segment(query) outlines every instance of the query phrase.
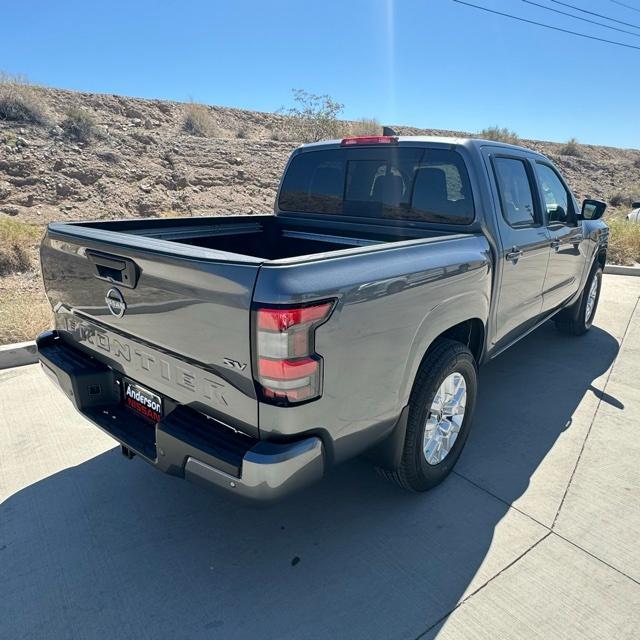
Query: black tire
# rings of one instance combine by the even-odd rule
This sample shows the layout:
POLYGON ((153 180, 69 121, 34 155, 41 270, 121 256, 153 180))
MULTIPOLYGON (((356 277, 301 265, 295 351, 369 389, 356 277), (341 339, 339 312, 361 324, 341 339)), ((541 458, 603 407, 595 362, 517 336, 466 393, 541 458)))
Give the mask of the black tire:
POLYGON ((592 271, 586 282, 580 297, 568 308, 563 310, 556 316, 555 323, 558 329, 563 333, 570 335, 579 336, 585 334, 591 327, 595 316, 600 295, 602 279, 602 268, 598 265, 592 271), (590 289, 595 278, 597 288, 595 301, 588 319, 586 315, 587 306, 590 289))
POLYGON ((407 429, 400 465, 394 470, 379 469, 381 475, 405 489, 419 492, 428 490, 439 484, 452 470, 463 448, 472 424, 477 392, 477 372, 475 360, 469 349, 464 344, 448 339, 439 339, 428 353, 420 367, 410 396, 407 429), (457 437, 450 451, 439 464, 428 464, 423 451, 423 440, 427 420, 435 394, 446 377, 455 372, 462 374, 466 383, 467 397, 463 421, 457 437))

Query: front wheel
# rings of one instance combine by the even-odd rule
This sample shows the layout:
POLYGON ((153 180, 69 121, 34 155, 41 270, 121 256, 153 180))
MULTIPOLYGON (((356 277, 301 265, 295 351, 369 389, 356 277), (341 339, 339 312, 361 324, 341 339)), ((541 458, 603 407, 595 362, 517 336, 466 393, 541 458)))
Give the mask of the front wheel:
POLYGON ((400 465, 394 470, 380 470, 383 475, 403 488, 414 491, 425 491, 439 484, 452 470, 465 444, 472 422, 477 392, 476 364, 472 354, 466 346, 458 342, 446 339, 439 339, 427 355, 418 372, 410 398, 407 431, 400 465))
POLYGON ((592 272, 579 298, 568 308, 559 313, 555 322, 559 330, 566 334, 579 336, 584 334, 591 328, 596 312, 600 294, 602 281, 602 268, 597 266, 592 272))

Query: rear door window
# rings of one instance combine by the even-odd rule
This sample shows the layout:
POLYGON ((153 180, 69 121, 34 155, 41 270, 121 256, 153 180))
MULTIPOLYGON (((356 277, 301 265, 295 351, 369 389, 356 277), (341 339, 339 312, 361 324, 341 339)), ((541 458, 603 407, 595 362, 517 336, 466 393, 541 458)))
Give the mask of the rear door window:
POLYGON ((363 148, 335 149, 303 152, 293 158, 284 178, 278 202, 280 210, 287 211, 401 219, 452 224, 467 224, 473 221, 474 209, 468 173, 462 157, 453 150, 388 146, 363 148))
POLYGON ((535 222, 535 216, 534 199, 525 161, 517 158, 498 157, 494 159, 494 168, 500 197, 503 216, 509 225, 513 227, 532 226, 535 222))

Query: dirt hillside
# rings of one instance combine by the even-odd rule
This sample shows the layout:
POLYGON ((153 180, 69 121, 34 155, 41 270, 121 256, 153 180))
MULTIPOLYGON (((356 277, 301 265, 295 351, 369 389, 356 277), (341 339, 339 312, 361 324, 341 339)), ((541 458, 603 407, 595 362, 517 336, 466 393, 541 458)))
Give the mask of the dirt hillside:
MULTIPOLYGON (((273 140, 282 124, 282 116, 221 107, 208 107, 212 126, 209 138, 191 135, 182 130, 186 106, 181 103, 72 92, 54 89, 35 88, 50 120, 50 126, 36 126, 0 120, 0 212, 29 222, 44 223, 53 220, 155 215, 171 211, 192 215, 267 212, 272 210, 275 189, 287 156, 298 143, 273 140), (88 143, 70 139, 60 126, 70 109, 86 111, 95 117, 95 137, 88 143)), ((524 140, 524 144, 550 156, 564 172, 578 198, 589 196, 608 200, 617 193, 632 193, 640 189, 640 151, 580 144, 580 157, 559 154, 564 145, 524 140)), ((457 134, 452 132, 398 126, 398 132, 408 134, 457 134)))

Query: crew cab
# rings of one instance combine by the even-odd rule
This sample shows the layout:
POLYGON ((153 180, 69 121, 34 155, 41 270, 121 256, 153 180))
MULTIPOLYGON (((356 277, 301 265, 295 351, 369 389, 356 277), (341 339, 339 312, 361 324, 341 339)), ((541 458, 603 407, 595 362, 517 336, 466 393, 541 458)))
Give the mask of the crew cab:
POLYGON ((275 201, 275 214, 164 219, 142 219, 50 224, 40 248, 43 277, 56 325, 36 339, 42 366, 84 417, 119 441, 126 457, 138 456, 162 471, 260 501, 276 499, 321 477, 328 467, 365 452, 386 476, 408 490, 423 491, 443 481, 457 460, 471 428, 477 394, 477 368, 550 318, 567 334, 580 335, 589 330, 596 312, 609 233, 601 218, 606 204, 588 199, 580 207, 552 161, 529 149, 480 139, 374 136, 308 144, 295 150, 288 161, 275 201))

